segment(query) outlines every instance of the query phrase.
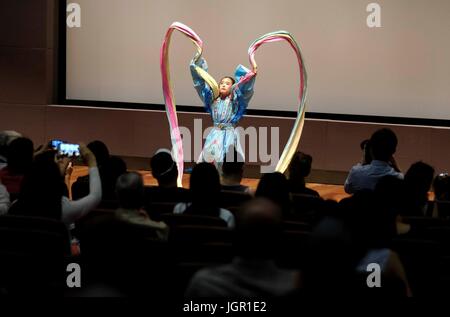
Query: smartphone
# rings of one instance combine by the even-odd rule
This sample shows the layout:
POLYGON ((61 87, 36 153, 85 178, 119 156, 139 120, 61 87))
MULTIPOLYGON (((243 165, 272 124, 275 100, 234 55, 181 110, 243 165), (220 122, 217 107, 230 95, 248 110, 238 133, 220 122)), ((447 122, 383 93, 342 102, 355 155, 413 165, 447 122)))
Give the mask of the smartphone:
POLYGON ((80 155, 79 144, 74 144, 62 142, 58 145, 58 154, 62 156, 75 157, 79 157, 80 155))
POLYGON ((51 140, 50 143, 50 147, 54 150, 58 150, 59 145, 64 142, 61 140, 54 139, 56 140, 51 140))

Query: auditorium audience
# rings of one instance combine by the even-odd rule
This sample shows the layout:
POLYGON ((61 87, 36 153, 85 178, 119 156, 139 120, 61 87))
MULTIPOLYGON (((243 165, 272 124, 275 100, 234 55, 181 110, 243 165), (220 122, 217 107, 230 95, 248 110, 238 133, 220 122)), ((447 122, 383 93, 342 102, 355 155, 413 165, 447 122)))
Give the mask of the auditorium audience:
POLYGON ((274 202, 281 208, 282 212, 284 218, 288 218, 292 215, 291 204, 289 189, 289 184, 284 174, 277 172, 264 174, 261 178, 259 182, 255 193, 255 197, 263 197, 268 199, 274 202))
POLYGON ((190 181, 190 186, 191 202, 179 202, 174 208, 173 212, 176 214, 191 214, 209 216, 219 217, 225 221, 230 228, 235 227, 235 217, 230 211, 219 206, 220 198, 220 180, 218 172, 214 165, 209 163, 204 162, 196 165, 193 169, 190 181))
POLYGON ((306 187, 305 178, 310 174, 311 170, 312 162, 312 158, 310 155, 300 152, 296 152, 293 157, 289 166, 289 180, 290 192, 294 194, 300 194, 309 195, 313 196, 320 197, 317 191, 306 187))
POLYGON ((181 187, 177 187, 178 171, 177 165, 173 159, 169 150, 165 149, 159 149, 151 159, 150 163, 152 175, 158 181, 158 186, 145 187, 145 201, 146 207, 152 203, 167 202, 186 202, 190 200, 190 194, 188 190, 181 187))
POLYGON ((102 191, 100 178, 95 156, 84 144, 80 144, 80 154, 89 168, 89 194, 81 199, 71 201, 64 193, 65 184, 61 175, 60 169, 55 159, 54 154, 49 156, 47 152, 37 155, 26 173, 18 199, 11 207, 9 212, 13 214, 52 218, 61 220, 68 225, 74 222, 88 213, 97 206, 101 199, 102 191))
POLYGON ((373 191, 379 179, 385 176, 390 175, 401 178, 403 178, 403 174, 401 174, 393 156, 396 151, 398 141, 396 135, 392 130, 385 128, 378 130, 370 137, 370 151, 372 159, 371 163, 366 165, 359 163, 352 167, 346 180, 344 186, 345 191, 350 194, 352 194, 363 191, 373 191))
POLYGON ((239 192, 246 193, 250 193, 250 188, 241 184, 243 176, 244 168, 244 160, 242 156, 232 147, 228 149, 228 151, 224 158, 222 166, 221 181, 221 186, 222 190, 239 192))
MULTIPOLYGON (((89 176, 78 178, 72 189, 76 192, 71 201, 64 181, 71 159, 57 156, 55 152, 44 147, 35 153, 32 141, 10 131, 0 132, 0 216, 5 214, 48 218, 61 220, 68 226, 86 216, 103 198, 117 200, 119 205, 109 217, 122 226, 135 229, 141 226, 153 233, 157 243, 170 244, 168 226, 163 222, 154 221, 145 210, 151 204, 171 202, 174 214, 213 216, 222 219, 233 232, 233 247, 236 255, 231 263, 202 269, 193 276, 185 293, 186 297, 263 298, 285 296, 297 291, 302 295, 332 296, 339 295, 358 295, 359 290, 366 291, 365 280, 368 264, 375 263, 380 265, 383 285, 388 294, 411 296, 410 281, 405 271, 403 254, 392 246, 397 241, 435 237, 423 235, 426 230, 419 231, 410 216, 420 219, 430 215, 428 193, 433 182, 436 202, 450 202, 450 178, 445 174, 439 174, 433 181, 434 167, 422 162, 413 163, 403 177, 394 159, 398 139, 391 129, 380 129, 361 143, 363 160, 351 169, 345 184, 345 191, 353 195, 338 202, 328 201, 322 204, 314 221, 301 219, 307 223, 294 222, 291 193, 319 197, 319 193, 305 187, 305 179, 311 171, 312 156, 301 152, 296 152, 289 167, 289 179, 279 172, 262 175, 255 193, 256 198, 246 203, 233 213, 220 207, 222 190, 248 193, 249 187, 241 185, 244 165, 238 153, 231 148, 224 160, 221 177, 213 164, 205 163, 197 164, 192 171, 189 190, 177 187, 178 169, 170 151, 163 149, 156 152, 150 163, 153 175, 159 186, 145 187, 141 174, 126 171, 126 165, 122 159, 110 155, 106 145, 98 140, 86 146, 80 143, 80 154, 89 168, 89 176), (302 252, 301 267, 294 266, 300 271, 283 269, 275 251, 281 247, 281 236, 291 230, 309 239, 298 243, 292 252, 302 252)), ((135 244, 135 251, 140 254, 142 244, 135 244)), ((112 233, 115 227, 105 222, 112 233)), ((167 276, 162 274, 158 278, 163 281, 167 276)), ((439 214, 449 216, 449 212, 439 214)))
POLYGON ((119 203, 119 207, 115 212, 116 217, 120 220, 134 224, 146 226, 154 230, 156 239, 165 241, 168 237, 169 229, 167 225, 163 222, 158 222, 151 220, 147 213, 143 208, 144 202, 144 185, 142 177, 139 173, 133 172, 123 173, 117 180, 116 192, 119 203))
POLYGON ((270 298, 287 295, 297 287, 298 277, 296 271, 280 269, 274 262, 275 255, 281 237, 282 219, 281 209, 271 201, 263 198, 257 198, 245 204, 237 220, 235 231, 234 245, 237 254, 232 263, 216 267, 202 269, 194 275, 186 291, 186 298, 200 298, 204 297, 229 299, 270 298))

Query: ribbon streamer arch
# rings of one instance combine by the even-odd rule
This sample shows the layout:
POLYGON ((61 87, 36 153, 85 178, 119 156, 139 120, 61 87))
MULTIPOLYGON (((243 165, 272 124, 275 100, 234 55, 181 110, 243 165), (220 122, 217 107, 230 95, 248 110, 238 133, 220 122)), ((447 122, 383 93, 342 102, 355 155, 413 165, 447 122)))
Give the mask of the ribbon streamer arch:
MULTIPOLYGON (((298 61, 300 76, 300 83, 298 99, 299 102, 296 119, 289 138, 278 162, 275 170, 283 173, 287 168, 298 146, 301 136, 304 124, 305 116, 305 104, 307 92, 307 74, 300 47, 290 33, 286 31, 276 31, 264 35, 255 40, 250 46, 248 50, 249 60, 252 67, 252 71, 242 78, 238 84, 249 80, 256 75, 257 69, 257 64, 255 58, 255 54, 259 47, 266 43, 283 41, 287 41, 295 52, 298 61)), ((196 53, 193 60, 197 61, 203 53, 203 42, 199 36, 189 27, 179 22, 174 22, 169 28, 165 36, 160 55, 160 63, 162 79, 162 85, 166 108, 166 112, 169 123, 172 146, 172 153, 178 168, 178 178, 177 182, 178 186, 182 187, 182 177, 184 168, 182 140, 178 124, 175 99, 172 90, 172 84, 170 80, 170 76, 169 51, 171 36, 174 30, 178 30, 185 35, 193 42, 196 47, 196 53)), ((200 75, 211 88, 215 99, 219 96, 219 91, 217 83, 212 76, 199 67, 196 68, 200 75)))

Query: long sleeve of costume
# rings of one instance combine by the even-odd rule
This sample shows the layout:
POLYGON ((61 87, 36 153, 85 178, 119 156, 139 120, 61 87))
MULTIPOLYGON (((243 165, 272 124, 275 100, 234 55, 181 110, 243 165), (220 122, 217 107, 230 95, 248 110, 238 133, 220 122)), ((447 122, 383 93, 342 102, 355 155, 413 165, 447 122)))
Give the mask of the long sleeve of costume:
POLYGON ((204 71, 208 72, 208 67, 205 59, 201 58, 196 62, 193 60, 191 61, 190 68, 194 86, 199 96, 202 100, 205 106, 205 110, 209 113, 211 113, 211 107, 213 99, 213 93, 211 88, 205 81, 198 73, 196 67, 201 67, 204 71))
POLYGON ((89 169, 89 185, 90 189, 88 195, 80 199, 74 201, 70 201, 67 197, 62 197, 62 220, 65 224, 69 224, 74 222, 85 215, 99 204, 101 200, 102 196, 102 189, 99 171, 97 167, 93 167, 89 169))
POLYGON ((238 109, 232 121, 235 124, 244 114, 248 106, 249 102, 253 95, 254 91, 254 85, 256 76, 252 76, 251 79, 243 83, 239 83, 240 79, 250 72, 250 70, 239 64, 235 72, 235 76, 237 83, 233 88, 233 92, 234 96, 233 97, 235 100, 234 104, 238 105, 238 109))

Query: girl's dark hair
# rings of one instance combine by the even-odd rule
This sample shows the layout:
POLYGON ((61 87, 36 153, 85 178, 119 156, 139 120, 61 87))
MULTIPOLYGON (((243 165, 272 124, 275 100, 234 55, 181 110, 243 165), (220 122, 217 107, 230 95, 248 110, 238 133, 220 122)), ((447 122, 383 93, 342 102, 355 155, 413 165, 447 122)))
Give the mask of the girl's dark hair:
POLYGON ((224 76, 221 80, 221 81, 226 78, 230 79, 231 80, 233 85, 236 83, 235 79, 233 77, 229 76, 224 76))

